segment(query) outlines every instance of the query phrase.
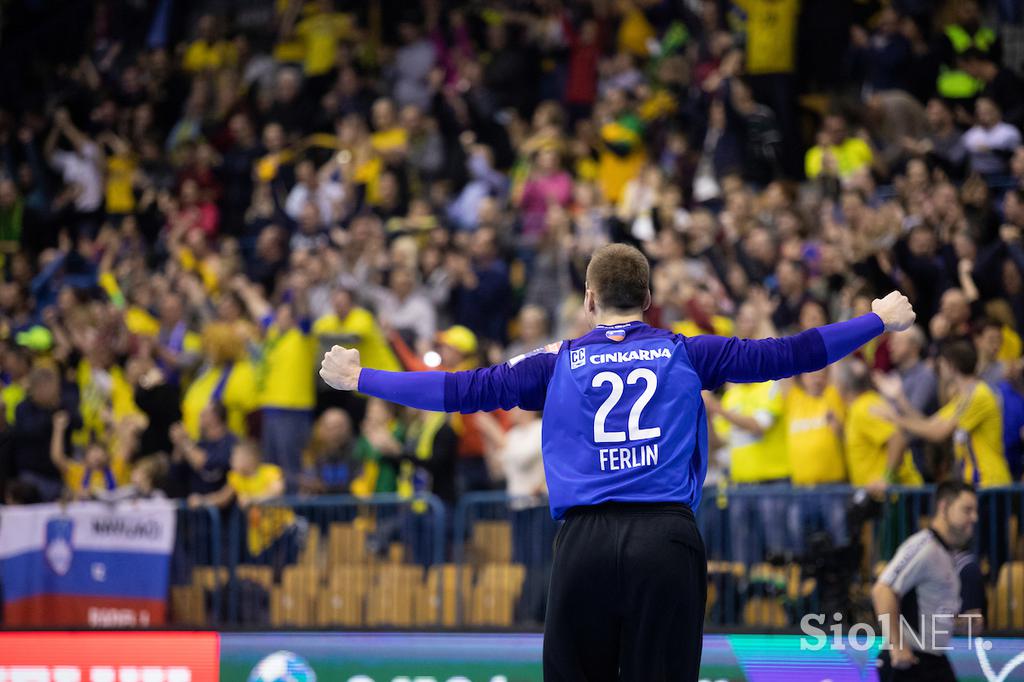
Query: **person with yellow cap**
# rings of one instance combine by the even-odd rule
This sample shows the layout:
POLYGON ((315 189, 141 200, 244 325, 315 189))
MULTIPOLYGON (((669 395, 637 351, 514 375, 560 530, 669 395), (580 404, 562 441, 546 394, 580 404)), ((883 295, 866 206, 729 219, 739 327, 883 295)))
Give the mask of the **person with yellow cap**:
MULTIPOLYGON (((439 369, 446 371, 461 371, 473 369, 479 366, 479 346, 477 337, 469 328, 462 325, 455 325, 439 333, 436 339, 436 345, 439 365, 431 365, 414 353, 398 334, 392 334, 391 339, 397 354, 407 370, 420 371, 439 369)), ((477 423, 478 415, 453 415, 452 426, 459 437, 457 472, 462 491, 491 489, 492 482, 484 458, 485 449, 483 436, 477 423)), ((500 410, 489 414, 495 417, 502 430, 507 430, 510 425, 508 414, 500 410)))

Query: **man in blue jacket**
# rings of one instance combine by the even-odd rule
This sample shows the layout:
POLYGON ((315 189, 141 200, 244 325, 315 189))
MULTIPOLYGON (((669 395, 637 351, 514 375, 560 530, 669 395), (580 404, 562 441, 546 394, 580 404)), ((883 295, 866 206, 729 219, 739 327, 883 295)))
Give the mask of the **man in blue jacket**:
POLYGON ((552 516, 567 519, 557 538, 545 627, 544 674, 546 682, 619 680, 680 682, 698 679, 707 580, 705 550, 691 511, 698 507, 707 467, 708 435, 701 390, 713 390, 725 382, 759 382, 814 371, 838 360, 881 333, 908 328, 916 317, 907 299, 896 291, 873 303, 871 314, 781 339, 747 340, 709 336, 689 338, 643 324, 642 313, 650 306, 650 267, 644 255, 632 247, 613 243, 596 251, 588 268, 585 306, 597 327, 580 338, 553 344, 493 367, 463 372, 393 373, 360 368, 358 351, 335 346, 324 357, 320 374, 331 387, 353 390, 422 409, 463 413, 517 407, 543 411, 543 452, 552 516))

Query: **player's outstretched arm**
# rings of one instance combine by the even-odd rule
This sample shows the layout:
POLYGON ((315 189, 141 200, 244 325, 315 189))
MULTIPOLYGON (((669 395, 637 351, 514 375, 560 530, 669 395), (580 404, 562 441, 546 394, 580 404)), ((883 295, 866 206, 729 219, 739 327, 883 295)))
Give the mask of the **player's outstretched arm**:
POLYGON ((512 408, 518 406, 531 411, 543 408, 547 384, 553 370, 556 353, 538 352, 517 361, 480 369, 457 372, 430 371, 418 372, 394 372, 362 368, 358 350, 335 346, 324 356, 319 374, 329 386, 338 390, 357 391, 414 408, 442 412, 470 412, 512 408))
POLYGON ((707 336, 700 336, 685 339, 687 351, 705 389, 713 389, 726 382, 757 382, 779 379, 820 369, 848 355, 864 344, 886 331, 901 331, 910 327, 916 316, 907 298, 895 290, 886 297, 873 301, 871 313, 846 321, 808 330, 790 337, 753 340, 707 336))

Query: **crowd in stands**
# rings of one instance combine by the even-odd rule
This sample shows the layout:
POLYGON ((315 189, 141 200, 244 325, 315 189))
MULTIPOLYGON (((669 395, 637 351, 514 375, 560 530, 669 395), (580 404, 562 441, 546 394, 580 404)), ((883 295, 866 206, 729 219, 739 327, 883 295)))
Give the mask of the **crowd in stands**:
POLYGON ((466 491, 506 488, 518 496, 543 497, 539 415, 516 410, 482 415, 429 414, 330 390, 315 375, 323 350, 336 343, 359 349, 364 366, 387 370, 466 369, 503 361, 588 329, 581 305, 587 256, 609 240, 638 244, 653 262, 653 302, 646 321, 688 335, 709 333, 753 338, 792 333, 867 312, 873 298, 898 288, 912 298, 919 326, 877 339, 840 367, 776 383, 730 386, 705 400, 715 442, 710 482, 819 484, 848 483, 873 489, 960 477, 984 487, 1020 482, 1024 469, 1024 169, 1021 11, 1013 2, 808 2, 789 0, 603 0, 511 2, 256 0, 245 2, 70 2, 46 18, 28 2, 5 21, 4 85, 0 88, 1 398, 0 483, 6 504, 65 499, 171 496, 194 506, 248 504, 287 493, 307 495, 432 492, 450 506, 466 491))

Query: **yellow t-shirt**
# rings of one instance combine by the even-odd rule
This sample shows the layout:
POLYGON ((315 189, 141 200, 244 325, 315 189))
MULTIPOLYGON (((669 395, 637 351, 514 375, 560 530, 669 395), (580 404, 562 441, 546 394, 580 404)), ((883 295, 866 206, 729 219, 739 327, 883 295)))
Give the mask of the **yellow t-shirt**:
MULTIPOLYGON (((295 516, 291 509, 260 506, 253 506, 248 509, 248 525, 247 540, 248 548, 253 557, 259 556, 276 540, 281 536, 294 521, 295 516)), ((265 497, 271 493, 276 482, 283 480, 284 474, 279 466, 271 464, 260 464, 252 475, 244 476, 234 471, 230 471, 227 476, 227 483, 236 495, 252 498, 265 497)))
POLYGON ((1004 362, 1011 362, 1020 357, 1024 351, 1024 345, 1019 334, 1010 326, 1004 325, 1002 328, 1002 335, 1003 339, 997 359, 1004 362))
MULTIPOLYGON (((68 463, 64 478, 66 488, 73 493, 83 490, 83 485, 87 470, 85 464, 75 461, 68 463)), ((129 468, 125 460, 119 457, 112 458, 108 467, 108 471, 113 480, 115 487, 125 485, 129 480, 129 468)), ((107 472, 100 470, 92 470, 88 480, 88 491, 95 493, 102 493, 109 490, 107 483, 107 472)))
MULTIPOLYGON (((247 360, 232 363, 230 373, 221 391, 220 400, 227 412, 227 423, 230 430, 240 438, 246 435, 246 416, 257 407, 257 381, 255 367, 247 360)), ((211 365, 203 370, 188 387, 182 401, 182 421, 190 437, 198 441, 200 413, 210 402, 226 371, 226 365, 211 365)))
POLYGON ((266 334, 263 346, 263 355, 258 373, 259 395, 258 403, 260 407, 299 410, 312 409, 315 403, 315 338, 310 334, 305 333, 297 326, 282 333, 276 325, 271 325, 266 334))
MULTIPOLYGON (((896 425, 874 414, 872 409, 885 404, 884 398, 876 391, 868 391, 857 397, 850 405, 845 420, 844 433, 847 467, 850 483, 855 486, 864 486, 884 479, 888 454, 887 443, 897 432, 896 425)), ((909 450, 904 453, 903 459, 896 473, 897 484, 905 485, 919 485, 923 483, 923 479, 913 463, 909 450)))
POLYGON ((650 53, 648 42, 656 36, 656 31, 639 8, 632 7, 624 15, 620 24, 617 39, 619 50, 627 52, 639 57, 646 58, 650 53))
MULTIPOLYGON (((830 152, 835 156, 840 177, 845 178, 862 169, 867 167, 872 163, 873 155, 870 147, 864 140, 854 137, 849 137, 837 146, 828 147, 830 152)), ((822 171, 825 148, 820 145, 816 145, 807 151, 805 158, 805 171, 808 178, 814 178, 820 175, 822 171)))
POLYGON ((727 389, 721 401, 722 407, 732 412, 756 419, 767 430, 762 437, 748 433, 730 423, 722 417, 716 417, 713 426, 721 438, 728 442, 730 450, 730 477, 733 482, 746 483, 788 478, 790 474, 790 467, 786 449, 786 435, 783 420, 783 396, 776 382, 764 382, 753 384, 734 384, 727 389))
POLYGON ((237 51, 233 44, 224 40, 213 43, 197 40, 190 44, 185 53, 183 61, 183 66, 186 71, 194 72, 219 69, 225 66, 234 65, 237 61, 237 51))
POLYGON ((795 57, 796 26, 800 3, 799 0, 734 0, 747 14, 746 31, 746 73, 753 74, 788 73, 794 71, 795 57))
POLYGON ((599 154, 597 170, 597 184, 605 199, 610 203, 618 203, 626 185, 631 180, 638 176, 647 159, 641 134, 636 128, 618 121, 614 121, 605 124, 601 129, 602 148, 599 154))
POLYGON ((158 320, 145 309, 134 306, 129 306, 124 313, 124 319, 126 327, 133 335, 145 336, 154 338, 158 336, 160 331, 160 324, 158 320))
POLYGON ((355 347, 359 351, 362 366, 373 369, 392 371, 401 371, 401 366, 380 328, 376 323, 372 313, 362 307, 354 307, 342 321, 334 312, 319 318, 313 326, 313 335, 318 336, 340 334, 356 336, 359 340, 355 347))
POLYGON ((184 270, 197 273, 200 277, 206 290, 210 293, 216 293, 219 284, 217 271, 216 267, 206 260, 197 260, 191 249, 186 247, 179 250, 178 255, 179 262, 184 270))
POLYGON ((795 384, 786 394, 784 406, 788 451, 791 469, 791 478, 794 485, 812 485, 843 482, 846 478, 846 473, 840 436, 830 423, 829 414, 841 422, 845 415, 845 406, 835 386, 827 386, 822 396, 812 396, 795 384))
POLYGON ((307 76, 317 76, 329 72, 335 65, 338 42, 348 34, 351 24, 349 15, 339 13, 325 13, 310 16, 296 24, 295 33, 304 43, 304 71, 307 76))
POLYGON ((82 428, 73 434, 73 443, 82 447, 93 439, 105 443, 108 436, 105 415, 108 410, 115 423, 127 416, 141 413, 134 400, 134 389, 125 378, 123 370, 115 364, 106 372, 95 372, 88 360, 82 359, 77 367, 77 381, 80 396, 79 409, 83 423, 82 428))
POLYGON ((13 425, 15 421, 16 407, 26 398, 26 391, 25 387, 17 383, 13 383, 4 387, 0 392, 0 397, 3 401, 6 413, 6 418, 8 426, 13 425))
POLYGON ((953 437, 956 462, 963 470, 963 480, 981 487, 1007 485, 1012 482, 1005 456, 1002 435, 1002 416, 996 396, 987 384, 978 380, 967 399, 954 398, 939 410, 939 415, 947 419, 957 419, 957 427, 953 437))
POLYGON ((677 334, 681 334, 688 337, 703 335, 711 333, 715 335, 731 337, 734 333, 734 323, 730 318, 719 315, 714 315, 711 320, 713 331, 709 332, 702 329, 692 320, 688 319, 677 322, 672 327, 672 331, 677 334))
POLYGON ((106 212, 116 214, 123 214, 132 213, 135 209, 135 199, 132 189, 132 180, 136 165, 135 159, 127 155, 110 156, 106 163, 106 183, 105 192, 106 212))

